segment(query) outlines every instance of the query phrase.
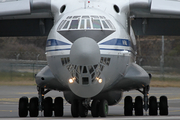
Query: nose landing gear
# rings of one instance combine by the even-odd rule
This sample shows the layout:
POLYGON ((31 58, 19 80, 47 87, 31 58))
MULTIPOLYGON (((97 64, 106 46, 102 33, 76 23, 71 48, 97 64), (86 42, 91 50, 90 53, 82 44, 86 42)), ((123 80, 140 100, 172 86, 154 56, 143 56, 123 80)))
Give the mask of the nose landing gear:
POLYGON ((80 117, 78 116, 83 117, 87 117, 88 113, 89 105, 89 103, 86 103, 85 105, 85 101, 81 100, 73 100, 72 104, 71 105, 71 113, 73 117, 80 117))
POLYGON ((158 107, 159 109, 159 114, 162 115, 168 115, 168 104, 167 97, 165 96, 161 96, 159 102, 157 102, 157 98, 155 96, 151 96, 148 100, 148 96, 149 86, 147 86, 143 88, 143 91, 142 91, 138 89, 138 91, 142 93, 144 96, 144 102, 143 100, 141 96, 137 96, 135 99, 135 103, 133 103, 132 98, 131 96, 126 96, 124 100, 124 115, 127 116, 132 116, 133 114, 133 107, 135 111, 135 115, 138 116, 142 116, 143 114, 143 107, 146 112, 147 112, 148 108, 149 110, 149 115, 158 115, 158 107), (143 104, 144 103, 144 106, 143 104))
POLYGON ((86 100, 74 100, 71 105, 71 112, 73 117, 87 117, 88 113, 88 110, 91 110, 91 113, 93 117, 106 117, 108 114, 108 102, 105 100, 93 100, 90 107, 90 100, 88 99, 84 99, 86 100))

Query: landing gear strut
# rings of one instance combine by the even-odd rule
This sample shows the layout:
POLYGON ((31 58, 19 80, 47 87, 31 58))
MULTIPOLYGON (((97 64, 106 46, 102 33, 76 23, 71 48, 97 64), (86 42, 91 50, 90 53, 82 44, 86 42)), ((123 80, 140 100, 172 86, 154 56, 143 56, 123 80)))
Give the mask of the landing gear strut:
POLYGON ((161 96, 159 102, 157 102, 157 98, 154 96, 152 96, 148 99, 149 86, 147 86, 143 88, 143 91, 142 91, 138 89, 138 91, 142 93, 144 97, 144 98, 143 100, 141 96, 137 96, 135 99, 135 103, 134 104, 131 96, 126 96, 124 100, 124 115, 127 116, 132 116, 133 114, 133 107, 135 111, 135 115, 138 116, 142 116, 143 114, 143 109, 147 112, 149 108, 149 115, 157 115, 158 113, 158 107, 159 109, 159 114, 162 115, 168 115, 168 104, 167 97, 165 96, 161 96))
POLYGON ((49 89, 45 90, 44 88, 37 87, 38 93, 38 97, 35 97, 31 98, 29 104, 28 102, 28 98, 26 97, 21 97, 19 100, 19 116, 22 117, 27 117, 28 113, 29 110, 30 116, 31 117, 37 117, 39 115, 39 111, 44 111, 44 116, 46 117, 50 117, 52 116, 52 112, 54 111, 54 115, 57 117, 59 117, 63 116, 63 99, 64 98, 60 97, 55 98, 54 105, 53 103, 53 99, 50 97, 48 97, 44 99, 44 95, 48 93, 50 91, 49 89))
POLYGON ((145 87, 144 87, 142 92, 140 89, 136 89, 144 95, 144 109, 147 113, 148 108, 149 108, 148 104, 148 100, 149 88, 150 90, 149 86, 149 85, 145 87))

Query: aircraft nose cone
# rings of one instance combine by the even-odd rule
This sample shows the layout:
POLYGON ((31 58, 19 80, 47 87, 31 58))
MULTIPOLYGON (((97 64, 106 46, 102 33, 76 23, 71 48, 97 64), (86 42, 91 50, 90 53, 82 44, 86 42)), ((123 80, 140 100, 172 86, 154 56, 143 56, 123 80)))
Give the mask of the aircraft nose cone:
POLYGON ((100 59, 100 50, 98 45, 95 40, 87 37, 84 37, 77 39, 73 44, 71 48, 70 55, 70 61, 73 63, 71 64, 80 65, 93 65, 99 63, 100 59))

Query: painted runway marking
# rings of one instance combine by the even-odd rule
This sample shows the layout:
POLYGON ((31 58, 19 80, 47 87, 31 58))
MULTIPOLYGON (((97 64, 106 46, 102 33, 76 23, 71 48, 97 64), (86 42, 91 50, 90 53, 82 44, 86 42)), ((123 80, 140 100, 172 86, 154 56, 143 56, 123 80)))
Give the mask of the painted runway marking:
MULTIPOLYGON (((103 118, 104 119, 109 120, 120 120, 118 119, 123 120, 179 120, 180 118, 180 117, 176 116, 172 117, 174 116, 163 117, 159 116, 161 117, 149 117, 145 116, 147 117, 124 117, 114 118, 106 117, 108 118, 103 118)), ((45 120, 43 119, 53 120, 62 119, 60 118, 0 118, 0 120, 45 120)), ((75 120, 79 120, 81 118, 63 118, 67 120, 73 120, 71 119, 75 120)), ((103 119, 102 118, 97 118, 95 119, 93 120, 101 120, 103 119)), ((88 120, 92 120, 92 118, 86 118, 88 119, 84 118, 82 118, 88 120)))
POLYGON ((16 102, 19 101, 19 98, 0 98, 0 101, 12 102, 16 102))
POLYGON ((171 98, 169 99, 168 97, 168 100, 180 100, 180 97, 175 97, 177 98, 171 98))
POLYGON ((27 94, 37 94, 37 92, 19 92, 16 94, 24 94, 22 95, 27 94))
POLYGON ((168 111, 171 112, 180 112, 180 110, 174 110, 172 111, 168 111))
POLYGON ((0 110, 2 112, 17 112, 17 110, 0 110))

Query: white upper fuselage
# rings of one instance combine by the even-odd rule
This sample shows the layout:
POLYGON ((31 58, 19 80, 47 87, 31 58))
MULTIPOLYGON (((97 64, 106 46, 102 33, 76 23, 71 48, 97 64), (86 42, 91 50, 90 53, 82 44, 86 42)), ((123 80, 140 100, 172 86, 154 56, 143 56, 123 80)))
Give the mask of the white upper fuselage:
POLYGON ((134 51, 132 47, 135 42, 131 40, 128 24, 128 2, 121 1, 119 8, 119 13, 115 10, 117 6, 111 1, 92 0, 87 1, 81 0, 73 1, 75 0, 67 0, 65 4, 62 5, 58 0, 52 0, 52 9, 54 17, 54 25, 48 37, 46 51, 47 58, 49 67, 56 78, 65 86, 69 87, 73 93, 81 97, 92 97, 96 95, 102 91, 111 88, 113 84, 117 83, 118 77, 125 74, 125 70, 127 66, 133 60, 131 59, 134 55, 134 51), (77 83, 69 84, 69 79, 73 79, 75 82, 74 77, 77 83), (102 79, 102 83, 94 82, 94 79, 102 79), (94 92, 87 94, 88 91, 92 90, 94 88, 94 92), (64 12, 62 6, 66 6, 64 12), (78 72, 81 66, 82 71, 78 72), (72 48, 72 45, 77 46, 72 48), (94 45, 97 44, 98 48, 94 45), (82 47, 82 50, 78 49, 82 47), (89 41, 86 42, 85 39, 89 41), (82 44, 81 46, 79 45, 77 44, 82 44), (83 48, 84 45, 86 48, 83 48), (77 45, 73 45, 76 43, 77 45), (86 44, 90 44, 86 46, 86 44), (86 49, 90 49, 86 51, 86 49))
MULTIPOLYGON (((84 16, 88 16, 92 19, 91 15, 92 16, 105 17, 105 20, 110 20, 113 24, 113 28, 111 29, 109 25, 109 29, 103 27, 102 30, 111 30, 115 30, 116 31, 112 34, 106 37, 100 41, 98 41, 99 46, 100 44, 100 49, 102 48, 106 48, 108 47, 101 44, 102 43, 112 39, 123 39, 131 41, 130 38, 128 31, 129 31, 128 25, 129 9, 128 2, 126 1, 121 1, 121 6, 117 6, 119 7, 119 14, 115 11, 113 6, 116 5, 113 2, 101 0, 78 0, 76 1, 68 0, 65 2, 67 3, 62 5, 58 0, 52 0, 52 11, 54 15, 54 26, 50 34, 49 35, 48 39, 53 39, 60 40, 69 44, 69 46, 56 46, 49 48, 47 48, 47 50, 56 49, 60 48, 69 49, 69 50, 61 51, 61 53, 57 52, 58 56, 60 54, 69 54, 70 50, 71 46, 74 41, 72 41, 63 37, 57 32, 59 28, 62 21, 68 20, 67 18, 70 16, 72 17, 79 16, 79 18, 75 18, 78 20, 84 16), (64 12, 60 14, 60 10, 63 5, 67 6, 66 7, 64 12)), ((99 30, 95 28, 93 29, 92 22, 91 20, 91 25, 91 29, 86 29, 87 26, 83 27, 85 28, 83 29, 80 28, 80 22, 79 24, 79 28, 75 29, 71 29, 70 26, 71 23, 73 18, 69 19, 69 25, 66 29, 61 29, 61 31, 81 30, 99 30)), ((132 51, 131 46, 126 47, 114 45, 109 45, 108 48, 114 49, 118 49, 132 51)), ((105 51, 101 50, 101 54, 112 54, 116 55, 121 53, 118 52, 112 51, 105 51)), ((56 55, 56 52, 47 52, 47 56, 54 55, 56 55)), ((126 46, 126 41, 124 41, 124 46, 126 46)), ((116 2, 117 4, 117 0, 115 0, 116 2)), ((97 18, 100 19, 102 18, 97 18)), ((102 25, 102 20, 101 23, 102 25)))

